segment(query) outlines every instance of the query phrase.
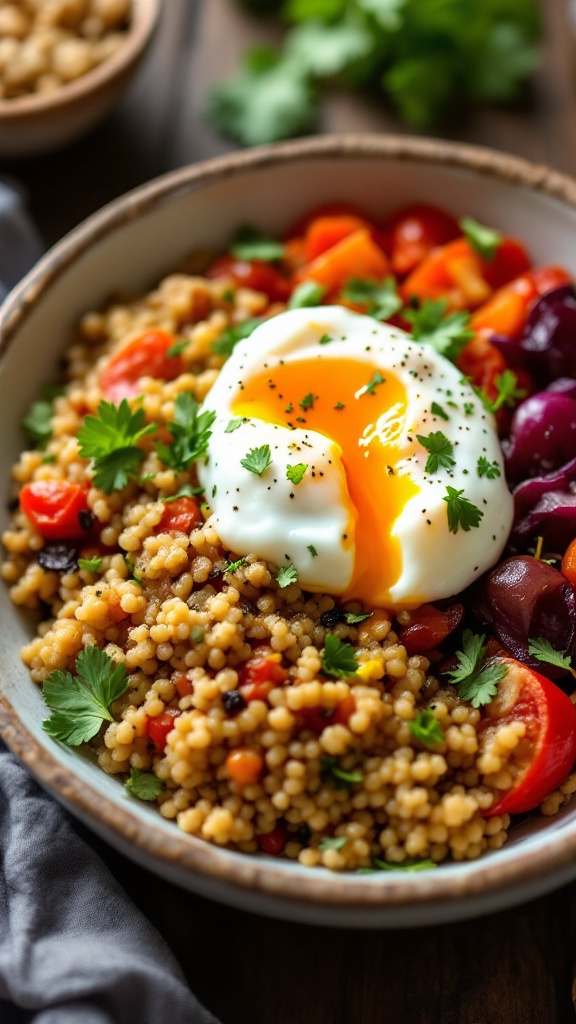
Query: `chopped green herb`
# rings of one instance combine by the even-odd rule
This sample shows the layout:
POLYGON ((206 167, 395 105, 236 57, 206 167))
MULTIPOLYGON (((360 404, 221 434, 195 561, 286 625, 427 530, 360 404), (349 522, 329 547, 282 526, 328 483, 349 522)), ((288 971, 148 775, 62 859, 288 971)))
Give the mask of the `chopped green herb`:
POLYGON ((201 406, 190 391, 179 394, 174 404, 174 420, 166 425, 173 439, 169 445, 157 441, 156 448, 158 456, 163 463, 177 472, 187 470, 190 465, 206 454, 213 424, 217 413, 207 410, 201 412, 201 406))
POLYGON ((425 472, 429 474, 435 474, 440 468, 449 469, 455 464, 453 444, 449 440, 441 431, 435 431, 426 436, 420 435, 415 436, 420 443, 429 453, 425 466, 425 472))
POLYGON ((279 569, 276 580, 280 588, 283 589, 298 581, 298 571, 292 563, 289 563, 279 569))
POLYGON ((145 456, 144 451, 138 446, 138 442, 157 429, 155 424, 146 425, 144 412, 141 408, 133 414, 127 402, 124 398, 118 406, 103 400, 99 404, 96 416, 88 415, 78 433, 79 452, 82 458, 91 459, 94 483, 106 493, 123 489, 130 479, 137 477, 138 469, 145 456))
POLYGON ((296 485, 301 482, 308 468, 308 464, 299 463, 301 464, 289 465, 286 468, 286 478, 294 484, 296 485))
POLYGON ((126 552, 124 555, 124 560, 129 574, 128 578, 140 586, 142 586, 142 578, 136 572, 135 567, 130 554, 126 552))
POLYGON ((266 444, 260 447, 251 449, 247 454, 245 458, 240 460, 240 464, 246 469, 256 475, 261 476, 264 471, 270 466, 272 460, 270 446, 266 444))
POLYGON ((219 338, 212 343, 212 348, 215 353, 221 355, 229 355, 234 349, 239 342, 249 337, 258 326, 263 322, 263 318, 250 318, 227 328, 223 331, 219 338))
POLYGON ((198 644, 203 642, 205 635, 205 631, 203 627, 196 626, 191 630, 190 639, 191 643, 198 644))
POLYGON ((22 421, 22 425, 25 431, 30 438, 39 448, 43 448, 51 438, 52 432, 52 428, 51 423, 53 415, 53 406, 51 402, 47 401, 37 401, 32 403, 26 415, 22 421))
POLYGON ((320 304, 326 292, 326 288, 318 283, 313 281, 304 281, 298 285, 290 297, 287 305, 289 309, 303 308, 308 307, 314 307, 320 304))
POLYGON ((179 490, 172 495, 160 498, 160 500, 165 504, 171 503, 183 497, 195 497, 204 493, 204 489, 200 486, 195 486, 188 484, 182 486, 179 490))
POLYGON ((325 645, 322 655, 322 673, 339 678, 347 678, 354 675, 358 668, 358 664, 354 648, 351 644, 341 640, 333 634, 327 633, 325 639, 325 645))
POLYGON ((302 410, 305 411, 314 406, 315 399, 319 397, 312 394, 313 393, 309 393, 300 401, 299 405, 302 410))
POLYGON ((381 375, 380 371, 376 371, 375 373, 369 382, 362 390, 362 395, 367 394, 374 394, 376 387, 386 382, 386 379, 381 375))
POLYGON ((486 262, 493 262, 497 251, 503 240, 503 237, 501 233, 483 225, 471 217, 464 217, 459 220, 459 225, 474 251, 486 262))
POLYGON ((442 406, 435 402, 431 402, 431 414, 438 416, 444 420, 449 422, 449 415, 445 411, 442 406))
POLYGON ((480 478, 485 477, 490 480, 501 477, 501 471, 497 461, 495 460, 491 462, 486 458, 482 456, 480 456, 477 461, 477 473, 480 478))
POLYGON ((335 339, 331 336, 325 333, 326 334, 323 334, 319 340, 319 344, 321 345, 325 345, 331 343, 335 339))
POLYGON ((347 624, 351 625, 358 624, 366 620, 374 614, 371 610, 370 612, 359 613, 345 612, 345 620, 347 624))
POLYGON ((133 796, 145 801, 155 801, 163 790, 163 783, 154 773, 148 772, 143 772, 138 769, 130 768, 130 776, 125 785, 126 790, 133 796))
POLYGON ((355 305, 365 306, 368 314, 381 321, 387 320, 402 308, 402 301, 397 291, 397 285, 394 277, 389 277, 380 282, 367 279, 352 279, 347 282, 342 291, 342 296, 344 300, 355 305))
POLYGON ((128 688, 128 677, 124 665, 116 662, 95 646, 88 646, 80 652, 75 663, 76 675, 58 670, 52 671, 45 680, 42 691, 45 702, 52 713, 43 723, 44 730, 51 736, 71 746, 77 746, 93 738, 98 733, 103 721, 114 721, 110 708, 112 703, 120 698, 128 688))
POLYGON ((339 400, 334 407, 335 410, 341 410, 345 408, 345 404, 339 400))
POLYGON ((401 871, 412 872, 424 870, 430 870, 438 867, 437 863, 430 859, 424 859, 420 861, 405 861, 401 863, 394 863, 388 862, 379 858, 374 858, 373 863, 376 869, 387 871, 401 871))
POLYGON ((528 639, 528 653, 538 660, 555 666, 568 671, 573 671, 572 667, 571 658, 564 652, 557 651, 547 639, 544 638, 528 639))
POLYGON ((459 528, 466 532, 473 528, 477 528, 484 515, 483 511, 476 506, 466 498, 462 496, 464 493, 463 489, 457 490, 451 486, 447 486, 446 491, 446 495, 443 499, 447 504, 447 511, 449 531, 453 533, 457 533, 459 528))
POLYGON ((413 737, 425 745, 432 747, 444 741, 444 734, 439 722, 432 711, 428 709, 423 709, 416 714, 415 718, 409 722, 409 729, 413 737))
POLYGON ((78 565, 80 569, 92 573, 98 573, 100 570, 103 562, 103 558, 99 556, 96 556, 90 559, 86 559, 78 558, 78 565))
POLYGON ((403 316, 412 326, 412 337, 419 343, 429 345, 439 354, 452 361, 456 359, 468 342, 474 335, 474 331, 469 328, 470 316, 468 312, 456 312, 446 315, 447 299, 432 300, 427 298, 418 309, 407 308, 403 312, 403 316))
POLYGON ((228 423, 225 429, 224 433, 231 433, 235 431, 241 427, 246 420, 246 418, 232 418, 228 423))
POLYGON ((52 464, 56 462, 57 458, 55 454, 44 454, 42 457, 42 464, 52 464))
POLYGON ((166 356, 169 358, 174 358, 180 356, 188 346, 190 342, 190 338, 186 338, 176 342, 169 347, 166 352, 166 356))
POLYGON ((246 564, 246 557, 242 557, 234 561, 229 562, 224 571, 224 572, 229 573, 234 573, 237 569, 246 564))
POLYGON ((361 783, 365 777, 361 771, 346 771, 340 768, 337 758, 329 756, 322 756, 320 762, 320 767, 322 772, 330 777, 335 783, 337 788, 348 788, 352 785, 361 783))
POLYGON ((270 262, 282 259, 285 251, 284 245, 276 240, 266 237, 253 227, 246 225, 239 228, 230 247, 230 253, 236 259, 250 261, 254 260, 270 262))
POLYGON ((503 406, 510 408, 514 408, 518 401, 526 396, 526 390, 517 387, 517 376, 512 370, 506 369, 503 373, 495 378, 494 382, 498 392, 496 398, 492 401, 488 401, 488 407, 491 412, 495 413, 503 406))
POLYGON ((315 547, 312 544, 307 546, 307 548, 309 551, 312 557, 317 557, 318 553, 315 547))
POLYGON ((345 846, 348 841, 348 836, 340 836, 338 837, 324 837, 320 840, 319 849, 323 852, 330 850, 334 850, 339 851, 345 846))
POLYGON ((485 636, 474 634, 469 630, 463 630, 463 650, 456 652, 458 667, 448 673, 451 683, 457 690, 460 698, 471 703, 473 707, 477 708, 489 703, 497 695, 498 684, 506 674, 507 670, 505 665, 494 660, 485 660, 486 649, 485 636))

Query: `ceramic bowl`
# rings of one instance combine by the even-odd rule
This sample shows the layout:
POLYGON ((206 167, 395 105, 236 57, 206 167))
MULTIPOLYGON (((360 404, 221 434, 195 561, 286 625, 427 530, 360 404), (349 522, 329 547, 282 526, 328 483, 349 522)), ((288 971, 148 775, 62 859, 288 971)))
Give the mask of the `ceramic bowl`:
MULTIPOLYGON (((424 140, 359 135, 308 140, 234 155, 173 172, 126 195, 87 220, 53 248, 8 297, 0 312, 0 407, 3 413, 1 487, 8 492, 10 466, 24 442, 18 424, 43 382, 48 381, 81 313, 101 306, 114 290, 145 291, 193 250, 225 247, 238 223, 252 223, 267 232, 280 234, 306 210, 331 200, 357 201, 378 217, 412 200, 437 203, 457 215, 469 214, 524 240, 537 262, 561 263, 576 276, 576 183, 543 167, 487 150, 424 140)), ((34 628, 11 604, 5 586, 0 588, 0 612, 3 634, 0 652, 0 728, 5 739, 42 784, 86 824, 133 859, 186 888, 239 907, 295 920, 360 927, 404 926, 453 920, 501 908, 537 896, 576 877, 576 800, 551 820, 535 815, 514 827, 506 847, 469 863, 443 865, 433 872, 362 875, 339 875, 263 856, 253 857, 214 847, 181 832, 152 808, 127 797, 120 781, 104 774, 89 759, 50 740, 40 727, 46 711, 39 690, 20 661, 19 650, 34 628)))
POLYGON ((0 99, 0 157, 27 157, 57 149, 86 133, 108 114, 122 95, 136 71, 151 42, 160 12, 161 0, 132 0, 131 22, 124 42, 114 54, 85 74, 52 93, 27 95, 11 99, 0 99))

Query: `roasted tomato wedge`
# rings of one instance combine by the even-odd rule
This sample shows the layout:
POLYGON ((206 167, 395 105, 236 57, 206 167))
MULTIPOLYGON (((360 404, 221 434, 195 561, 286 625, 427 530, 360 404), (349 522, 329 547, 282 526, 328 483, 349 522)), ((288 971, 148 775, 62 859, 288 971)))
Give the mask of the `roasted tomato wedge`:
POLYGON ((506 767, 514 779, 511 784, 485 813, 491 815, 523 813, 536 808, 568 775, 576 758, 576 709, 567 695, 548 679, 512 658, 505 657, 496 659, 506 665, 507 673, 499 684, 497 696, 486 707, 480 730, 481 750, 486 751, 497 730, 508 723, 519 722, 525 725, 525 734, 518 744, 506 767))
POLYGON ((157 528, 158 532, 179 532, 188 533, 202 522, 202 515, 198 504, 193 497, 183 496, 165 504, 162 516, 157 528))
POLYGON ((411 272, 433 248, 443 245, 458 237, 461 233, 458 223, 453 217, 438 208, 425 204, 414 204, 400 210, 390 218, 384 226, 384 232, 390 235, 391 262, 394 273, 402 276, 411 272))
POLYGON ((130 398, 138 393, 140 379, 145 376, 167 380, 172 380, 182 372, 183 364, 180 356, 169 356, 168 352, 175 342, 174 336, 164 330, 152 329, 135 338, 111 357, 100 376, 100 383, 105 399, 117 404, 124 398, 130 398))
POLYGON ((430 604, 424 605, 410 613, 410 620, 408 624, 399 630, 399 639, 410 656, 426 652, 434 649, 446 639, 460 624, 464 615, 464 606, 456 602, 444 611, 430 604))
POLYGON ((20 504, 23 511, 33 525, 43 537, 49 540, 73 539, 86 537, 87 531, 81 521, 83 512, 88 512, 87 489, 81 485, 72 481, 44 480, 30 483, 24 486, 20 494, 20 504))

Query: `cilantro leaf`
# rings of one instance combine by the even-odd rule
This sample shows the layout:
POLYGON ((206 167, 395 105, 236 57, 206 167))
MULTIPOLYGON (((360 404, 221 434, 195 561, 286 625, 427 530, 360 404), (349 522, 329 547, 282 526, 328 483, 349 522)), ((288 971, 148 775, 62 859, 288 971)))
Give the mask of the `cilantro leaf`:
POLYGON ((444 420, 449 422, 449 415, 445 411, 442 406, 435 402, 432 402, 430 411, 434 415, 438 416, 444 420))
POLYGON ((52 434, 52 428, 51 424, 53 413, 52 401, 37 401, 32 403, 27 413, 22 421, 22 426, 29 437, 39 448, 44 448, 47 443, 50 439, 52 434))
POLYGON ((444 734, 439 722, 433 712, 428 709, 423 709, 416 714, 415 718, 409 722, 409 729, 413 737, 425 745, 432 747, 444 741, 444 734))
POLYGON ((228 423, 225 429, 224 433, 231 433, 235 431, 241 427, 246 420, 245 418, 232 418, 228 423))
POLYGON ((471 703, 473 707, 477 708, 489 703, 497 693, 499 681, 506 675, 507 670, 505 665, 492 660, 484 660, 486 651, 485 636, 474 634, 469 630, 464 630, 462 640, 464 650, 456 652, 458 667, 448 673, 451 683, 457 690, 460 698, 471 703))
POLYGON ((376 371, 373 376, 369 382, 361 391, 361 395, 370 394, 374 394, 377 386, 384 384, 386 380, 379 371, 376 371))
POLYGON ((432 300, 427 298, 418 309, 407 308, 403 312, 403 316, 412 326, 412 338, 419 343, 430 345, 434 350, 449 360, 454 361, 475 333, 469 328, 470 315, 466 312, 456 312, 446 315, 447 299, 432 300))
POLYGON ((333 634, 327 634, 325 638, 325 645, 322 655, 322 672, 327 675, 333 676, 337 678, 347 678, 356 674, 358 664, 354 648, 351 644, 341 640, 333 634))
POLYGON ((348 836, 340 836, 338 837, 324 837, 320 840, 319 847, 320 851, 335 850, 339 851, 345 846, 348 841, 348 836))
POLYGON ((115 662, 106 654, 95 646, 89 646, 80 652, 75 663, 76 675, 58 670, 52 671, 46 679, 42 689, 43 697, 52 714, 43 724, 44 730, 53 737, 71 746, 78 746, 94 737, 104 721, 114 721, 109 707, 128 690, 128 677, 124 665, 115 662))
POLYGON ((230 252, 237 260, 257 260, 265 262, 270 262, 282 259, 285 252, 285 246, 281 243, 265 236, 249 225, 244 225, 238 229, 230 247, 230 252))
POLYGON ((99 404, 96 416, 88 415, 78 433, 79 452, 82 458, 91 459, 94 483, 106 493, 123 489, 131 478, 136 478, 139 466, 144 459, 144 451, 137 445, 140 440, 157 429, 155 424, 146 425, 144 412, 141 408, 133 414, 127 401, 124 398, 118 406, 103 400, 99 404))
POLYGON ((246 564, 246 557, 241 557, 234 561, 229 562, 223 572, 230 573, 234 573, 237 569, 246 564))
POLYGON ((447 492, 443 499, 447 504, 447 511, 449 531, 453 533, 457 533, 459 528, 466 532, 473 528, 477 528, 484 515, 483 511, 476 506, 466 498, 462 496, 464 493, 463 489, 458 490, 448 485, 446 489, 447 492))
POLYGON ((299 484, 302 480, 308 468, 308 464, 299 463, 301 464, 287 465, 286 470, 286 478, 295 485, 299 484))
POLYGON ((497 397, 492 401, 488 400, 487 405, 489 411, 495 413, 503 406, 513 408, 521 398, 525 397, 527 393, 525 389, 517 388, 517 376, 512 370, 506 369, 503 373, 495 378, 494 382, 498 392, 497 397))
POLYGON ((99 556, 96 556, 90 559, 86 559, 78 558, 78 565, 80 569, 93 573, 98 573, 101 568, 103 562, 103 558, 99 556))
POLYGON ((345 620, 347 624, 352 625, 360 623, 366 620, 374 614, 371 610, 370 612, 359 613, 345 612, 345 620))
POLYGON ((349 788, 351 785, 361 783, 365 777, 361 771, 354 771, 350 772, 340 768, 337 758, 330 756, 322 756, 320 762, 321 772, 327 775, 335 784, 337 788, 349 788))
POLYGON ((143 772, 138 769, 130 768, 130 776, 125 785, 126 790, 132 795, 144 801, 155 801, 163 790, 163 783, 154 773, 148 772, 143 772))
POLYGON ((501 471, 497 461, 495 460, 491 462, 484 456, 480 456, 477 461, 477 475, 481 478, 485 476, 488 479, 493 479, 501 477, 501 471))
POLYGON ((240 464, 246 469, 256 475, 261 476, 264 471, 270 466, 272 460, 270 446, 266 444, 258 448, 254 448, 249 451, 244 459, 240 459, 240 464))
POLYGON ((314 281, 304 281, 298 285, 290 297, 287 304, 289 309, 303 308, 308 307, 314 307, 320 304, 326 292, 326 287, 314 281))
POLYGON ((185 338, 181 340, 176 342, 174 342, 167 350, 165 355, 169 358, 175 358, 181 355, 188 346, 190 342, 190 338, 185 338))
POLYGON ((528 653, 540 661, 541 661, 572 672, 571 657, 564 652, 557 651, 547 639, 544 638, 528 639, 528 653))
POLYGON ((249 337, 257 327, 263 322, 263 318, 251 318, 225 329, 218 339, 212 343, 212 348, 215 353, 221 355, 229 355, 234 349, 239 342, 249 337))
POLYGON ((178 472, 186 470, 190 464, 205 455, 211 434, 211 428, 216 416, 216 412, 206 410, 201 412, 201 407, 192 392, 184 392, 178 396, 174 404, 174 420, 167 425, 173 441, 168 445, 159 441, 155 446, 159 458, 164 464, 178 472))
POLYGON ((368 279, 351 279, 347 282, 342 291, 342 298, 347 302, 366 307, 366 312, 378 320, 387 320, 402 308, 402 300, 397 292, 397 283, 393 277, 388 277, 380 282, 368 279))
POLYGON ((298 571, 292 563, 289 563, 279 569, 276 580, 280 588, 283 589, 298 581, 298 571))
POLYGON ((464 217, 459 220, 459 225, 474 251, 486 262, 492 262, 496 255, 498 249, 503 240, 503 235, 499 232, 483 225, 471 217, 464 217))
POLYGON ((433 474, 437 472, 439 468, 450 469, 455 463, 453 456, 453 445, 445 435, 440 431, 435 431, 426 436, 422 435, 416 435, 417 439, 420 443, 429 453, 425 466, 425 472, 429 474, 433 474))

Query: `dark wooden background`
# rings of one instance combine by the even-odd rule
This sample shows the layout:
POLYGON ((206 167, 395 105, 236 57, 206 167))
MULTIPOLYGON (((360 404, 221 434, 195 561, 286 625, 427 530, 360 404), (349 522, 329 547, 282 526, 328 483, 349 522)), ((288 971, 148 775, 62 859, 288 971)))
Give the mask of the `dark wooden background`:
MULTIPOLYGON (((468 923, 395 932, 358 932, 287 924, 232 910, 187 894, 131 864, 101 843, 96 843, 114 873, 168 941, 199 998, 226 1024, 560 1024, 575 1020, 571 992, 576 946, 576 885, 524 906, 468 923)), ((232 0, 166 0, 158 37, 143 69, 113 116, 89 136, 57 154, 4 164, 2 170, 20 179, 29 188, 31 209, 48 245, 53 243, 90 213, 123 192, 170 169, 231 149, 205 122, 202 114, 210 84, 233 70, 246 44, 276 39, 277 30, 239 12, 232 0)), ((445 132, 447 136, 507 150, 576 175, 576 59, 570 0, 541 0, 546 26, 544 63, 526 100, 512 109, 486 109, 472 116, 461 114, 445 132)), ((324 101, 322 131, 406 131, 377 99, 339 93, 324 101)))

